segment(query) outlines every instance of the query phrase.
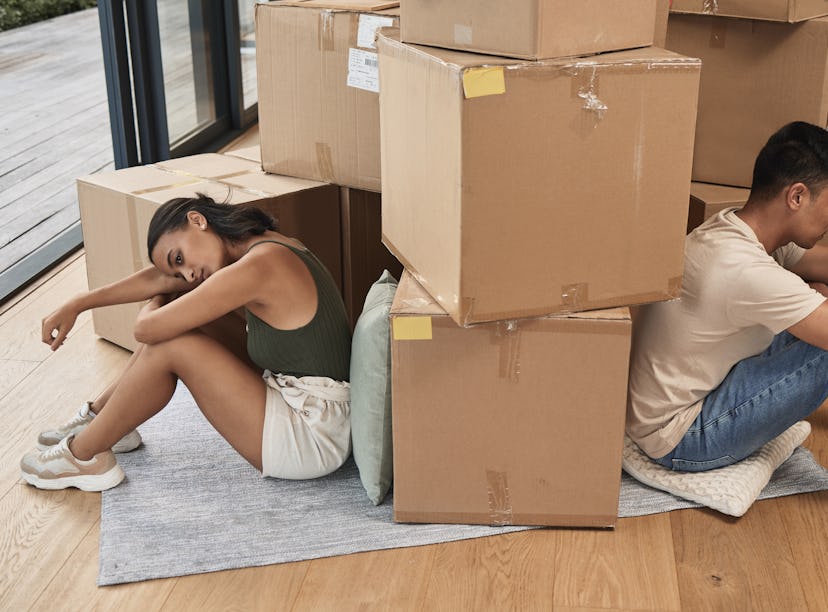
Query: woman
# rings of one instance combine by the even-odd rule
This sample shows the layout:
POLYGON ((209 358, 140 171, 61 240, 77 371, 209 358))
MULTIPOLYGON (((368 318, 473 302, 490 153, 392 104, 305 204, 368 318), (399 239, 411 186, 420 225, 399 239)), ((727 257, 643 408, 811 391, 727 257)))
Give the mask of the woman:
POLYGON ((140 344, 120 378, 64 426, 40 435, 39 450, 26 454, 21 461, 22 478, 41 489, 72 488, 97 491, 115 487, 125 477, 111 450, 131 450, 141 443, 135 428, 161 410, 170 400, 179 378, 188 387, 206 418, 249 463, 268 476, 296 479, 320 477, 339 468, 350 452, 349 389, 350 328, 338 289, 323 264, 298 241, 278 233, 272 219, 257 208, 221 204, 202 196, 170 200, 157 210, 149 225, 147 247, 153 265, 113 284, 76 296, 42 321, 43 341, 57 351, 80 313, 94 307, 147 300, 135 323, 135 338, 140 344), (199 328, 243 307, 247 321, 247 353, 258 369, 199 328))

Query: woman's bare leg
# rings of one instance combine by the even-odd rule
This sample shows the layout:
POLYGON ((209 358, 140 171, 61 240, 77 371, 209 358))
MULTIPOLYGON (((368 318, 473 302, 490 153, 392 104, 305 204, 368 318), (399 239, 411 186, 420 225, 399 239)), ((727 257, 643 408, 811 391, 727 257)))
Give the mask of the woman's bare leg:
MULTIPOLYGON (((246 341, 245 320, 235 313, 230 313, 218 319, 201 327, 200 330, 207 335, 220 342, 242 361, 252 368, 256 367, 249 359, 246 352, 246 341)), ((106 404, 123 376, 133 365, 144 348, 144 344, 139 344, 127 363, 123 372, 101 393, 95 399, 92 403, 92 410, 97 415, 105 408, 106 404)))
POLYGON ((239 453, 256 468, 261 470, 261 449, 266 391, 266 386, 260 375, 245 364, 220 343, 199 332, 191 332, 168 341, 143 347, 118 381, 100 414, 71 441, 70 449, 78 459, 84 460, 111 447, 127 433, 161 410, 172 396, 178 377, 186 384, 206 418, 239 453))
POLYGON ((144 345, 140 343, 128 361, 124 369, 118 377, 102 392, 92 401, 92 411, 97 415, 105 408, 106 404, 123 377, 135 363, 143 349, 144 345))

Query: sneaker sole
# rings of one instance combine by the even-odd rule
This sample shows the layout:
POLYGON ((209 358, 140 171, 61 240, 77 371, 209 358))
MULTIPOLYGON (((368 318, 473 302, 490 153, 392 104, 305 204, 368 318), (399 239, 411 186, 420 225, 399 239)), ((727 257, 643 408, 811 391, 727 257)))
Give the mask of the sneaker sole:
MULTIPOLYGON (((136 440, 138 441, 122 439, 111 448, 112 452, 117 454, 120 453, 126 453, 135 450, 142 445, 142 439, 136 440)), ((43 444, 38 441, 37 446, 38 450, 43 451, 48 450, 58 443, 59 441, 51 445, 43 444)))
POLYGON ((91 492, 98 492, 110 489, 121 483, 126 476, 120 465, 116 465, 105 473, 98 475, 87 475, 71 476, 55 479, 43 479, 34 474, 21 471, 21 477, 28 483, 40 489, 49 490, 58 490, 72 487, 91 492))

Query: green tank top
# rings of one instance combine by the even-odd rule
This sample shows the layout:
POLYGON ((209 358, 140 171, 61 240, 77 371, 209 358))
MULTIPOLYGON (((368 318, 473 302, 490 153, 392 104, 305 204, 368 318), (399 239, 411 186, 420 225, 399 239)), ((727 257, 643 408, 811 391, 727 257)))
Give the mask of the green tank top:
POLYGON ((296 376, 324 376, 340 381, 349 380, 351 336, 350 327, 342 298, 336 285, 327 269, 311 252, 274 240, 263 240, 253 244, 250 248, 262 243, 271 242, 283 245, 290 249, 304 262, 311 274, 317 289, 317 310, 311 321, 304 326, 290 331, 274 328, 247 309, 246 316, 248 330, 247 349, 249 357, 259 367, 273 372, 296 376))

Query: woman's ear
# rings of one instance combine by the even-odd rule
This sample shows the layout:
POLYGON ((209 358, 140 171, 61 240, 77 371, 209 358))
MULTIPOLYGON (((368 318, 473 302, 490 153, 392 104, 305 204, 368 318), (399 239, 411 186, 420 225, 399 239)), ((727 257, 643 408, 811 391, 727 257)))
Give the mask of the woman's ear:
POLYGON ((192 210, 187 213, 188 223, 193 226, 197 227, 198 229, 205 230, 207 227, 207 222, 204 216, 200 213, 196 211, 192 210))

